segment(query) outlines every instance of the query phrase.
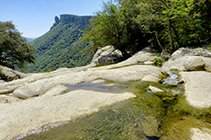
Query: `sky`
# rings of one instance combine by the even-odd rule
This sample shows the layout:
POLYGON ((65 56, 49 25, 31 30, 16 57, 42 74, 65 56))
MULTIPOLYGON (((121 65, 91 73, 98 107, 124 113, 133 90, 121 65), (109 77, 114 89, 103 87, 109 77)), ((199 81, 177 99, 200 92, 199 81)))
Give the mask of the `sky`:
POLYGON ((50 28, 53 25, 55 16, 59 16, 58 17, 62 14, 72 14, 81 16, 86 15, 95 15, 95 12, 102 10, 103 2, 106 2, 110 0, 0 0, 0 21, 11 21, 22 34, 22 36, 30 38, 36 38, 46 33, 50 28))

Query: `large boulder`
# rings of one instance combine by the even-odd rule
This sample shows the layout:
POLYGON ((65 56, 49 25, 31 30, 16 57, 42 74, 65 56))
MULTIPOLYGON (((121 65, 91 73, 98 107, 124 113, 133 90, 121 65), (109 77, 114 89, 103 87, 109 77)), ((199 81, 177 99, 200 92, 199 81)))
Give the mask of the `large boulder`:
POLYGON ((186 56, 198 56, 207 57, 211 58, 211 52, 204 48, 198 48, 194 49, 186 48, 180 48, 171 55, 171 59, 175 60, 176 59, 186 56))
POLYGON ((180 49, 174 52, 171 57, 162 67, 163 71, 167 71, 171 69, 177 69, 183 71, 200 71, 202 70, 211 71, 211 52, 207 50, 202 48, 192 49, 184 48, 180 48, 180 49))
POLYGON ((0 68, 2 75, 0 78, 2 77, 2 80, 9 81, 10 81, 26 77, 28 75, 14 70, 10 68, 4 66, 0 66, 0 68))
POLYGON ((187 102, 192 106, 198 108, 207 108, 211 107, 211 88, 210 84, 211 78, 211 73, 202 71, 197 71, 195 72, 180 72, 181 78, 185 83, 185 94, 187 102))
POLYGON ((95 54, 91 62, 91 65, 104 65, 113 63, 117 62, 117 59, 121 57, 122 57, 122 55, 121 51, 117 50, 114 50, 116 49, 112 46, 108 46, 104 47, 98 50, 95 54))
POLYGON ((205 64, 205 63, 202 58, 203 57, 197 56, 183 56, 185 57, 181 57, 177 59, 173 59, 173 58, 169 60, 165 63, 164 64, 162 67, 163 70, 166 71, 170 70, 171 69, 177 69, 182 71, 193 70, 204 70, 205 64))

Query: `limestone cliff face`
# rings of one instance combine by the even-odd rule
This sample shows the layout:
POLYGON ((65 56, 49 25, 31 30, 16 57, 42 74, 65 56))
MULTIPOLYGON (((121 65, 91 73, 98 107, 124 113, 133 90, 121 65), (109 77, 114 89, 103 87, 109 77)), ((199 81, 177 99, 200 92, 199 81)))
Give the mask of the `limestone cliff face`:
POLYGON ((66 24, 73 23, 76 25, 74 26, 81 26, 79 27, 84 28, 88 27, 89 23, 89 20, 93 18, 93 16, 79 16, 67 14, 62 14, 64 15, 60 15, 60 18, 56 16, 55 17, 55 22, 51 28, 51 29, 57 25, 57 24, 62 23, 66 24))

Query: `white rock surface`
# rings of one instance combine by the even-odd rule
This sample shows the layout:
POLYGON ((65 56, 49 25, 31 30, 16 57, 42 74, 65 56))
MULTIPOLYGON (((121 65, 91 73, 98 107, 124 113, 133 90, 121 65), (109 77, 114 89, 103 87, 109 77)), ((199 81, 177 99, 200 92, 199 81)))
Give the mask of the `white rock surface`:
POLYGON ((210 84, 211 78, 211 73, 202 71, 198 71, 196 72, 180 72, 181 78, 185 83, 185 94, 187 102, 192 106, 198 108, 207 108, 211 107, 211 88, 210 84))
POLYGON ((42 79, 31 82, 25 85, 22 85, 14 90, 13 95, 19 98, 23 99, 35 96, 41 95, 45 93, 53 87, 58 85, 61 84, 77 84, 85 82, 92 81, 96 79, 105 79, 115 81, 125 81, 140 80, 145 76, 150 74, 155 77, 159 77, 161 73, 161 69, 157 67, 153 66, 145 65, 135 65, 131 66, 120 68, 115 69, 103 70, 103 67, 101 67, 101 70, 96 69, 87 71, 73 72, 68 73, 70 74, 64 74, 47 78, 42 79))
POLYGON ((20 99, 9 95, 0 95, 0 104, 7 103, 9 103, 21 101, 20 99))
POLYGON ((211 140, 211 130, 205 128, 201 130, 197 128, 192 128, 191 131, 192 134, 191 139, 194 140, 211 140))
POLYGON ((54 96, 47 98, 37 97, 28 99, 24 101, 7 104, 0 104, 0 140, 8 140, 13 138, 19 135, 25 134, 31 130, 36 130, 40 129, 43 125, 62 122, 72 120, 78 118, 82 116, 89 115, 98 111, 103 107, 131 98, 136 96, 131 93, 126 92, 121 94, 105 93, 97 92, 93 91, 75 90, 77 91, 72 91, 65 94, 54 96))
POLYGON ((157 83, 161 80, 157 77, 152 75, 146 75, 148 76, 144 76, 141 81, 155 82, 157 83))
POLYGON ((184 56, 186 57, 181 57, 177 59, 171 59, 166 62, 162 67, 163 71, 167 71, 171 69, 177 69, 181 71, 190 70, 203 70, 205 66, 205 64, 202 58, 203 57, 197 56, 184 56))
POLYGON ((148 89, 153 93, 155 93, 164 92, 164 91, 158 88, 153 86, 149 86, 148 89))

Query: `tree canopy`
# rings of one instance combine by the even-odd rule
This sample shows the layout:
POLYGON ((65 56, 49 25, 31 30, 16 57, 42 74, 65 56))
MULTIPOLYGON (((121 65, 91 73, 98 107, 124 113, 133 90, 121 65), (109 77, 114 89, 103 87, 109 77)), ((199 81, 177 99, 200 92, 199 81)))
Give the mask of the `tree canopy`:
POLYGON ((119 1, 117 2, 111 1, 109 2, 104 4, 103 10, 98 12, 96 18, 92 20, 90 25, 88 29, 85 30, 84 40, 87 41, 91 41, 94 48, 101 47, 107 45, 111 45, 118 49, 122 52, 123 56, 128 57, 130 56, 142 48, 147 45, 146 37, 145 37, 144 33, 141 32, 141 29, 139 25, 133 20, 139 11, 138 11, 134 9, 138 9, 134 6, 137 4, 137 1, 119 1))
POLYGON ((34 63, 35 58, 32 54, 36 51, 34 47, 27 43, 26 39, 21 36, 21 35, 15 27, 11 22, 0 22, 0 65, 7 66, 11 68, 17 67, 22 68, 28 63, 34 63))
POLYGON ((128 56, 149 45, 158 50, 164 50, 172 54, 178 48, 187 46, 192 47, 198 47, 209 44, 211 43, 211 37, 210 33, 211 23, 211 13, 209 9, 211 8, 211 0, 116 0, 110 1, 105 3, 102 11, 97 12, 96 18, 92 20, 92 23, 89 28, 85 31, 84 40, 87 41, 91 41, 94 48, 101 47, 108 45, 113 45, 117 49, 121 50, 124 56, 128 56))

